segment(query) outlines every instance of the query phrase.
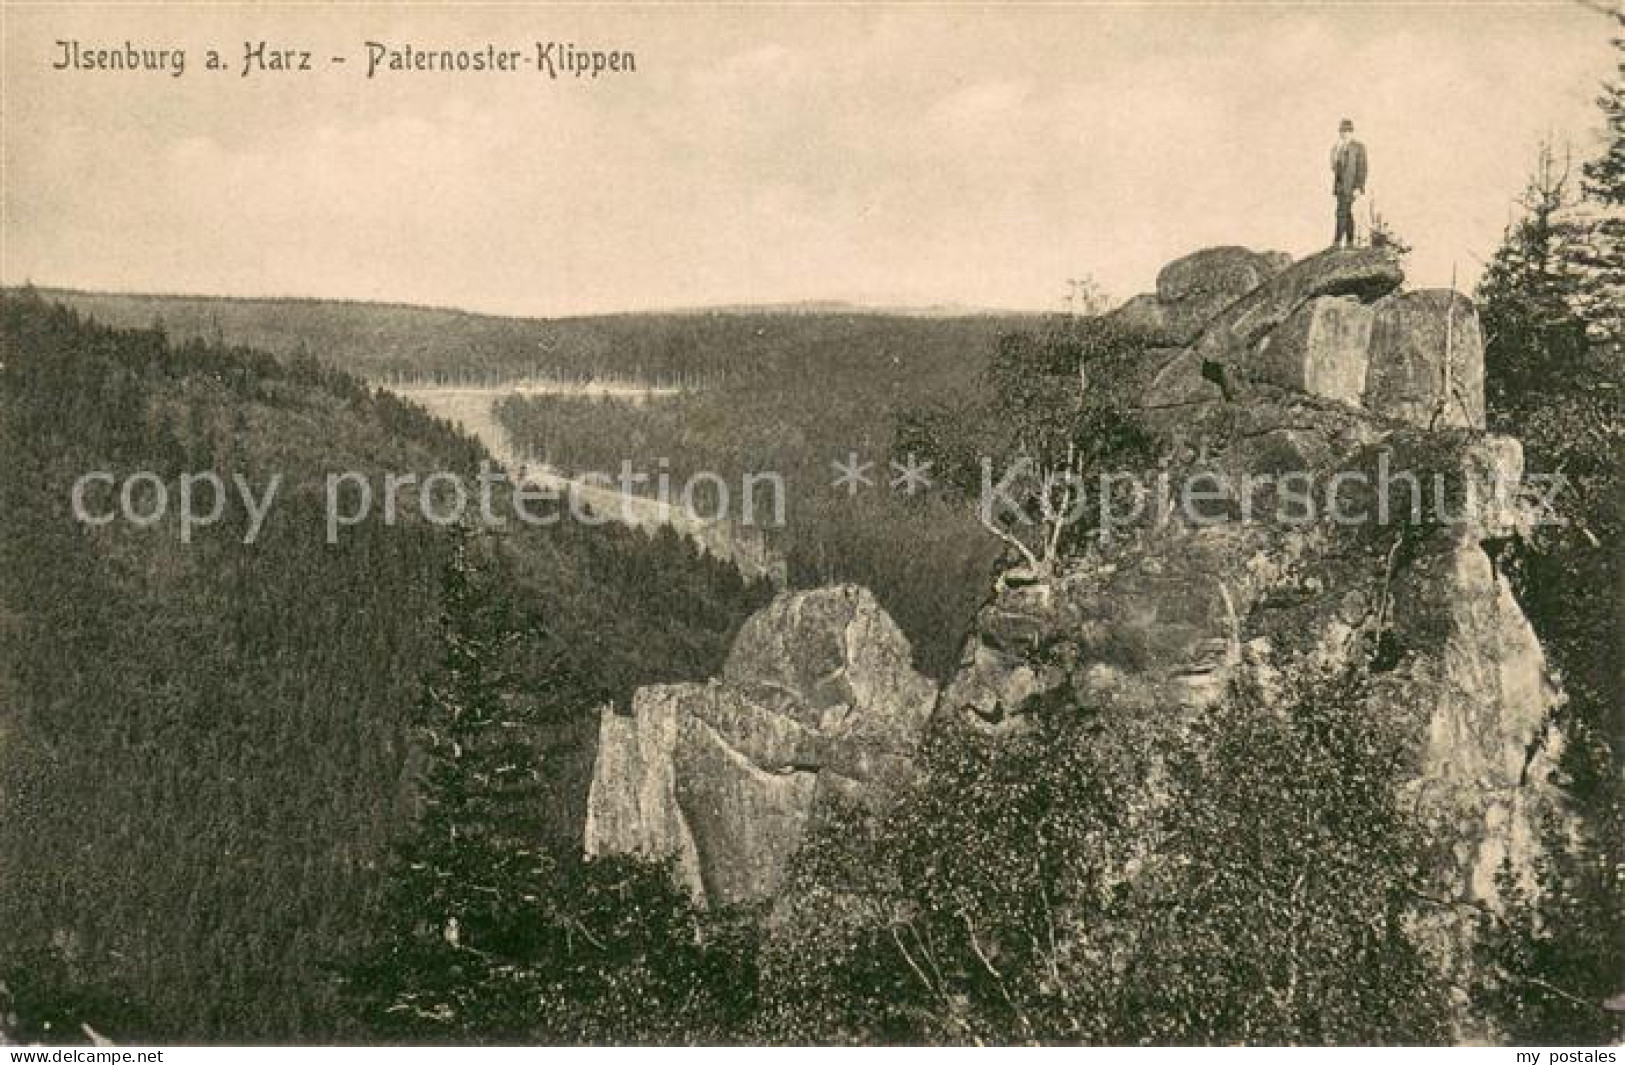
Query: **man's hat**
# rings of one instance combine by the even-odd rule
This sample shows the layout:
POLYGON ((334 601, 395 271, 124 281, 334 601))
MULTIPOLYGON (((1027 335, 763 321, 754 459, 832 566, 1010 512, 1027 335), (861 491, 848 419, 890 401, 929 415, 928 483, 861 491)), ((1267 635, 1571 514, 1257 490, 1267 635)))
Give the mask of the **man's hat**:
POLYGON ((1355 129, 1352 120, 1346 118, 1341 121, 1339 128, 1340 132, 1351 132, 1355 129))

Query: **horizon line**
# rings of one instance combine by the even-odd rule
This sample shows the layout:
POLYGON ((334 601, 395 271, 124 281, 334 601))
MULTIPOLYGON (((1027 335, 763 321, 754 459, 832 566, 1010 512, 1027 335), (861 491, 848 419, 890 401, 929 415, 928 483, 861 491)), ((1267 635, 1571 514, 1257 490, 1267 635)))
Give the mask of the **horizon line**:
POLYGON ((1067 314, 1066 310, 975 305, 952 302, 873 302, 835 297, 813 297, 792 300, 730 301, 707 304, 685 304, 602 311, 582 311, 548 314, 479 310, 447 304, 413 302, 400 299, 288 294, 274 295, 244 295, 196 292, 109 289, 40 282, 30 279, 20 282, 0 281, 0 291, 17 292, 27 290, 76 296, 211 302, 337 304, 412 310, 451 315, 524 321, 555 321, 638 316, 766 315, 777 312, 836 315, 854 313, 876 316, 963 318, 1036 317, 1067 314))

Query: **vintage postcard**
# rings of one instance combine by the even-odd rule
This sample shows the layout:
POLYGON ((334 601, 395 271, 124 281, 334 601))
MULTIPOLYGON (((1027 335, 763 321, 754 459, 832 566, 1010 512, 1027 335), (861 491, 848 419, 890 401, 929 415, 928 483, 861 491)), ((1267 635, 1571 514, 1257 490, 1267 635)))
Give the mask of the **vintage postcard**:
POLYGON ((241 1059, 258 1047, 437 1047, 1081 1045, 1104 1048, 1471 1046, 1530 1065, 1618 1062, 1625 1006, 1625 15, 1613 2, 596 3, 0 2, 0 32, 0 1052, 15 1062, 241 1059))

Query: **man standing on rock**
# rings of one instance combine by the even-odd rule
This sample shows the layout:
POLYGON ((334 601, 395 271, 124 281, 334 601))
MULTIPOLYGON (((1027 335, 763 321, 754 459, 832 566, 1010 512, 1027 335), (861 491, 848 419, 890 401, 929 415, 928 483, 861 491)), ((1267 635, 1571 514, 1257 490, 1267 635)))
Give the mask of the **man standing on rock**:
POLYGON ((1351 120, 1345 118, 1340 125, 1338 142, 1331 151, 1331 167, 1334 177, 1333 192, 1337 202, 1336 225, 1333 247, 1353 247, 1355 243, 1355 229, 1353 206, 1355 198, 1365 191, 1367 172, 1367 157, 1364 145, 1353 137, 1354 126, 1351 120))

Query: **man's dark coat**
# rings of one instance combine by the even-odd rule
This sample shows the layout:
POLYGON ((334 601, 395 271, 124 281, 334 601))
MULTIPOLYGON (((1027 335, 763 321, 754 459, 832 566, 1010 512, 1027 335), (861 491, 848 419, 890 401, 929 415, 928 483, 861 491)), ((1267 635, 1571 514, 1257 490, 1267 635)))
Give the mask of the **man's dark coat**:
POLYGON ((1352 139, 1348 143, 1334 146, 1331 155, 1331 163, 1334 180, 1333 193, 1340 198, 1347 198, 1364 191, 1367 174, 1367 158, 1364 144, 1352 139))

